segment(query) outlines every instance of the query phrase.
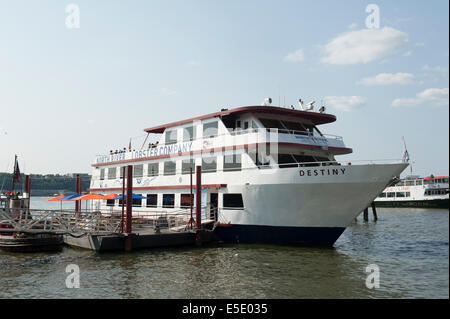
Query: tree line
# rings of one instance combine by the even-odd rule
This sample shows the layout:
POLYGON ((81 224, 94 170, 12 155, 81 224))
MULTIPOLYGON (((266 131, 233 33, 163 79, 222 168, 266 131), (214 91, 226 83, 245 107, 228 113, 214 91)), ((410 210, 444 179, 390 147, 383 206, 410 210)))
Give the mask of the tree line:
MULTIPOLYGON (((31 182, 31 195, 41 196, 52 195, 56 193, 74 193, 75 189, 76 179, 75 175, 71 176, 55 174, 49 174, 45 175, 37 174, 30 174, 31 182)), ((0 193, 5 193, 12 190, 12 180, 13 174, 7 173, 0 173, 0 193)), ((86 174, 80 174, 80 177, 82 185, 82 191, 86 192, 90 185, 90 176, 86 174)), ((14 188, 15 191, 23 192, 25 179, 24 174, 21 174, 21 182, 16 182, 14 188)))

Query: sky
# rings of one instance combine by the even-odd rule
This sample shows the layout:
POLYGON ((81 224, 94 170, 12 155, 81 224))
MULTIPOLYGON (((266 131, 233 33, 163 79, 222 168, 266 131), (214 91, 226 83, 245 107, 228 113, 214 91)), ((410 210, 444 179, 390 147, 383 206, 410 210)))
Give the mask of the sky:
POLYGON ((260 105, 265 97, 271 97, 274 105, 295 105, 298 100, 324 102, 328 112, 337 116, 337 122, 320 127, 323 133, 339 135, 354 152, 337 160, 401 159, 404 151, 403 136, 412 162, 413 175, 449 175, 449 9, 447 0, 419 1, 306 1, 226 0, 116 1, 0 0, 0 171, 12 172, 15 153, 18 157, 22 173, 63 174, 73 172, 90 173, 94 156, 127 146, 130 139, 134 148, 139 148, 145 137, 144 128, 245 105, 260 105))

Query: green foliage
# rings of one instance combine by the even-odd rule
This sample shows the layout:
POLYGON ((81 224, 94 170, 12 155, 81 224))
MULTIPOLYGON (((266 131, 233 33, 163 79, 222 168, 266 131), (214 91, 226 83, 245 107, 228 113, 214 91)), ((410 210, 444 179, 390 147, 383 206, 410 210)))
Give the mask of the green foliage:
MULTIPOLYGON (((31 189, 33 194, 33 190, 47 190, 67 192, 74 192, 75 190, 76 179, 75 176, 73 177, 56 174, 57 175, 50 174, 46 175, 34 174, 30 174, 31 182, 31 189)), ((12 174, 8 173, 0 173, 0 192, 4 193, 12 189, 12 174)), ((89 188, 90 182, 90 176, 83 174, 80 176, 82 184, 82 191, 85 192, 89 188)), ((24 187, 23 183, 24 183, 25 178, 23 174, 21 174, 22 180, 20 183, 15 183, 15 191, 23 191, 24 187)))

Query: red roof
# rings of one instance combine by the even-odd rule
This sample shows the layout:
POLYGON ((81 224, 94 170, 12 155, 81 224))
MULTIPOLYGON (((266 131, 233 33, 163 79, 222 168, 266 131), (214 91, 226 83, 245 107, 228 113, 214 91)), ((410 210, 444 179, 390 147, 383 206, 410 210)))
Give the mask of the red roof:
POLYGON ((429 176, 431 177, 425 177, 424 180, 433 179, 441 179, 448 178, 448 176, 439 176, 433 177, 429 176))
POLYGON ((145 129, 144 131, 148 133, 163 133, 166 128, 172 127, 200 120, 216 117, 220 117, 250 113, 266 114, 285 115, 293 118, 310 120, 313 124, 317 125, 329 123, 336 121, 336 116, 329 114, 289 109, 288 108, 271 106, 246 106, 209 114, 180 121, 157 126, 145 129))

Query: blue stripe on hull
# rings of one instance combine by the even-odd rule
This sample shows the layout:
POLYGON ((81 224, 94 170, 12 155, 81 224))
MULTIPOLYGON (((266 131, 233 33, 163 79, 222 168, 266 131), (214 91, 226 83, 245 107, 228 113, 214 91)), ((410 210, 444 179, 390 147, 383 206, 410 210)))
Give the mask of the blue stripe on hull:
POLYGON ((246 225, 235 225, 237 224, 229 226, 219 226, 215 228, 214 233, 218 239, 225 242, 256 243, 282 244, 299 245, 313 245, 332 246, 344 231, 345 227, 292 227, 270 226, 246 225))

